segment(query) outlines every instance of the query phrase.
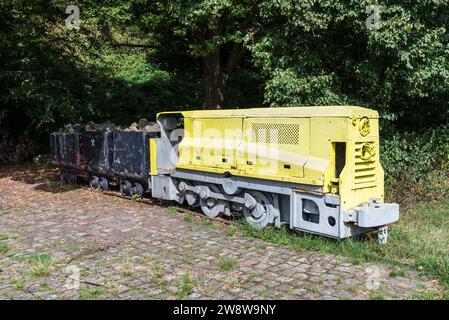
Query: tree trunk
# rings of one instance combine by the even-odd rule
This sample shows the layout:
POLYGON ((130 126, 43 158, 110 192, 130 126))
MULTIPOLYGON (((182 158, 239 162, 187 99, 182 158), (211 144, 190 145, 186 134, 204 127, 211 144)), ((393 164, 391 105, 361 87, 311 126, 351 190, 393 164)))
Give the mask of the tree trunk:
POLYGON ((217 49, 216 52, 210 54, 204 58, 205 87, 205 98, 203 106, 204 109, 219 109, 223 108, 224 104, 224 90, 226 83, 227 78, 222 69, 220 59, 220 49, 217 49))

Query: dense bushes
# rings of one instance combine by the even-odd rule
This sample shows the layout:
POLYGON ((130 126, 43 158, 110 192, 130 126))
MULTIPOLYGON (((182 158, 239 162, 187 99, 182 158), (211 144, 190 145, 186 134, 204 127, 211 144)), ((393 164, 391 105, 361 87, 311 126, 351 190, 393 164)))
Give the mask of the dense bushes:
POLYGON ((421 132, 402 132, 395 130, 391 130, 385 133, 381 145, 381 157, 382 163, 385 173, 385 181, 387 192, 387 197, 392 200, 405 203, 410 200, 433 200, 438 197, 449 193, 448 160, 449 160, 449 127, 443 126, 436 129, 428 129, 421 132))
POLYGON ((372 108, 395 117, 395 125, 402 129, 417 130, 447 124, 449 119, 449 34, 447 29, 449 18, 449 4, 447 0, 424 1, 394 1, 386 0, 377 2, 380 13, 378 28, 367 28, 367 15, 365 6, 372 3, 361 1, 305 1, 286 0, 262 2, 260 9, 264 19, 273 24, 265 25, 257 42, 251 45, 251 53, 256 64, 267 78, 264 96, 269 105, 294 105, 352 104, 372 108))

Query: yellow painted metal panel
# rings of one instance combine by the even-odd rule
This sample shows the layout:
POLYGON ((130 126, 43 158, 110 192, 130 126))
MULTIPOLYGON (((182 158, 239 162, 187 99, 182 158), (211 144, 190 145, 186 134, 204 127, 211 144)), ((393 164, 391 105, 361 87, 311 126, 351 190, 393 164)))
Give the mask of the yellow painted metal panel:
POLYGON ((251 173, 265 174, 275 176, 285 176, 292 178, 304 177, 304 164, 309 160, 309 118, 304 118, 300 119, 296 118, 248 118, 244 120, 244 133, 243 142, 240 147, 241 161, 238 167, 239 170, 251 173))
POLYGON ((376 197, 383 201, 384 197, 384 173, 380 163, 379 134, 379 130, 378 119, 374 118, 360 117, 361 118, 348 119, 348 133, 346 159, 346 165, 341 175, 339 182, 339 193, 342 199, 342 209, 349 209, 362 203, 370 200, 368 199, 376 197), (363 123, 368 123, 368 131, 366 125, 363 123))
MULTIPOLYGON (((239 118, 252 117, 266 117, 270 118, 279 117, 289 118, 302 117, 350 117, 359 118, 365 116, 371 118, 378 118, 378 114, 377 111, 357 106, 318 106, 314 107, 292 107, 262 108, 240 109, 205 110, 187 111, 182 112, 184 117, 193 118, 222 118, 235 117, 239 118)), ((158 116, 162 114, 170 114, 174 113, 179 114, 181 112, 161 112, 158 116)))
POLYGON ((157 152, 156 143, 155 139, 151 139, 153 138, 149 139, 150 160, 150 175, 157 175, 157 152))
POLYGON ((224 169, 235 169, 237 166, 237 147, 241 140, 242 134, 242 119, 236 118, 227 118, 223 119, 209 118, 184 118, 184 130, 185 128, 184 138, 180 146, 179 159, 178 166, 183 165, 191 165, 224 169))
POLYGON ((379 161, 379 137, 378 112, 369 109, 350 106, 330 106, 323 107, 267 108, 226 110, 207 110, 176 112, 184 117, 184 126, 186 133, 179 146, 179 162, 176 168, 218 173, 228 173, 239 176, 322 186, 322 193, 332 192, 341 196, 343 209, 348 209, 367 201, 374 196, 383 200, 383 171, 379 161), (346 150, 343 156, 345 166, 338 177, 336 166, 336 143, 343 144, 346 150), (232 131, 233 135, 225 134, 226 130, 232 131), (274 129, 278 135, 269 133, 274 129))

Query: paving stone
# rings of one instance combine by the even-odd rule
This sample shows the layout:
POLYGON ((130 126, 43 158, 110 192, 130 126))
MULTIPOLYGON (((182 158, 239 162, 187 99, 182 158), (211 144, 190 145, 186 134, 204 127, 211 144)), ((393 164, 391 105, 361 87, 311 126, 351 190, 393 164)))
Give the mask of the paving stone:
MULTIPOLYGON (((25 168, 20 169, 12 175, 0 174, 0 235, 7 238, 8 252, 0 256, 0 299, 77 299, 81 296, 93 299, 175 299, 181 288, 191 285, 193 290, 184 294, 189 299, 369 299, 370 290, 366 287, 368 274, 366 268, 374 265, 353 265, 344 261, 342 257, 314 252, 299 252, 283 247, 279 247, 255 238, 244 237, 238 232, 232 237, 226 236, 226 228, 217 225, 212 228, 199 222, 196 216, 193 222, 185 222, 182 213, 174 215, 163 207, 138 203, 92 191, 85 187, 59 187, 55 170, 41 172, 25 168), (33 271, 29 261, 30 254, 48 253, 52 258, 52 265, 44 272, 33 271), (67 289, 67 266, 78 268, 80 280, 84 282, 79 289, 67 289), (232 257, 238 262, 230 271, 220 271, 219 261, 225 257, 232 257)), ((378 283, 385 299, 396 297, 408 299, 418 292, 436 292, 439 288, 437 283, 420 278, 416 272, 407 272, 405 277, 390 278, 388 267, 376 265, 379 271, 378 283)))

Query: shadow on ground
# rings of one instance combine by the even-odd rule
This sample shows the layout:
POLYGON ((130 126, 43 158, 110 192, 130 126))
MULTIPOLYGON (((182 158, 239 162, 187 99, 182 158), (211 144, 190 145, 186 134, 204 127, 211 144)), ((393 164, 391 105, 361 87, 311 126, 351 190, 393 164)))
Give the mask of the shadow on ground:
POLYGON ((58 169, 52 166, 47 167, 43 166, 37 166, 33 164, 5 166, 0 167, 0 179, 6 178, 10 178, 11 180, 34 185, 35 190, 54 193, 60 193, 75 190, 81 188, 81 186, 73 186, 62 183, 59 178, 59 173, 58 169))

